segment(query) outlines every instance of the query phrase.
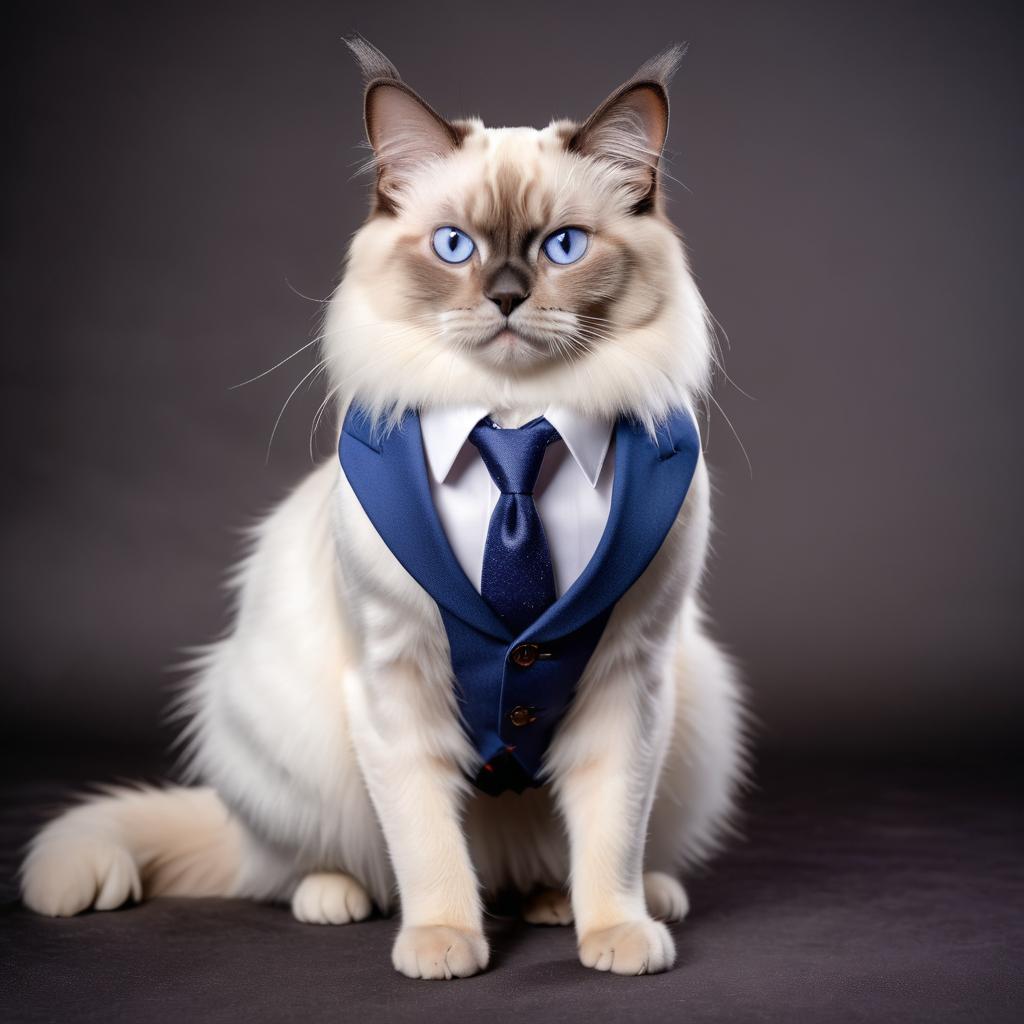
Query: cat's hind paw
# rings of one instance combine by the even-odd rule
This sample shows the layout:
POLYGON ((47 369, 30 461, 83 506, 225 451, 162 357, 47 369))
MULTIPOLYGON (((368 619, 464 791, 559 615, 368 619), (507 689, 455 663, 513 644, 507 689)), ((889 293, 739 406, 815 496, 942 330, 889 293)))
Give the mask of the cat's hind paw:
POLYGON ((410 926, 401 928, 393 948, 392 959, 395 969, 409 978, 448 979, 472 976, 487 967, 489 952, 485 937, 480 933, 448 926, 432 926, 410 926))
POLYGON ((689 902, 685 889, 677 879, 665 873, 654 871, 645 873, 643 877, 645 897, 648 913, 657 920, 675 922, 683 920, 689 912, 689 902))
POLYGON ((373 908, 370 898, 362 885, 349 875, 339 872, 321 872, 308 875, 300 882, 292 898, 291 907, 294 918, 304 923, 338 925, 365 920, 371 913, 373 908))
POLYGON ((639 975, 656 973, 670 969, 675 961, 675 948, 672 938, 664 924, 650 919, 640 919, 592 931, 582 936, 579 943, 579 957, 584 966, 623 975, 639 975))
POLYGON ((522 912, 524 920, 529 924, 551 926, 563 926, 573 924, 573 913, 570 898, 565 892, 555 889, 544 889, 532 894, 524 901, 522 912))

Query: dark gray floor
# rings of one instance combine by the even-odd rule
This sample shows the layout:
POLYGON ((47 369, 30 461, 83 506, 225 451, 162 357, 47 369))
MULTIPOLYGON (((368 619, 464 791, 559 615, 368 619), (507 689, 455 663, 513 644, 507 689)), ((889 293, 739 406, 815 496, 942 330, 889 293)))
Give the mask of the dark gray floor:
POLYGON ((127 752, 110 751, 98 757, 7 756, 0 830, 3 907, 0 911, 0 1016, 5 1022, 64 1021, 96 1022, 479 1021, 747 1021, 962 1021, 980 1024, 1023 1019, 1024 871, 1019 770, 998 764, 951 766, 769 763, 760 767, 759 788, 747 797, 746 835, 690 886, 692 917, 675 930, 680 963, 666 975, 632 979, 596 974, 578 966, 570 930, 527 928, 508 915, 492 918, 493 967, 477 978, 449 983, 412 982, 393 973, 388 954, 396 923, 384 919, 336 929, 300 925, 282 908, 227 901, 162 900, 123 911, 55 921, 31 916, 17 904, 12 875, 18 852, 44 805, 63 799, 72 784, 128 775, 140 762, 127 752))

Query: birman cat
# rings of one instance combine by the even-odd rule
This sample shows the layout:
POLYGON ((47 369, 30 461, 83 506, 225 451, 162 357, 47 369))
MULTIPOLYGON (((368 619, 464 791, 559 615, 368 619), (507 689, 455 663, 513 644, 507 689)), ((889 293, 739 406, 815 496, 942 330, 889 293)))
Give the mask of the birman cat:
POLYGON ((34 911, 59 917, 163 895, 287 901, 300 922, 339 925, 400 911, 392 964, 410 978, 464 978, 488 966, 484 900, 517 891, 528 922, 574 926, 582 965, 629 976, 667 970, 676 956, 668 923, 688 913, 679 871, 712 853, 728 822, 742 770, 742 711, 734 668, 705 631, 699 597, 710 523, 709 484, 694 417, 709 385, 713 333, 679 236, 664 212, 662 153, 669 124, 668 84, 681 56, 677 47, 651 60, 582 122, 556 120, 544 128, 488 128, 478 119, 446 120, 417 95, 379 51, 357 36, 348 41, 365 77, 365 122, 375 180, 370 214, 351 242, 343 277, 328 306, 321 349, 341 454, 320 464, 258 525, 236 573, 233 628, 202 654, 186 694, 189 787, 112 789, 65 812, 35 837, 22 870, 23 899, 34 911))

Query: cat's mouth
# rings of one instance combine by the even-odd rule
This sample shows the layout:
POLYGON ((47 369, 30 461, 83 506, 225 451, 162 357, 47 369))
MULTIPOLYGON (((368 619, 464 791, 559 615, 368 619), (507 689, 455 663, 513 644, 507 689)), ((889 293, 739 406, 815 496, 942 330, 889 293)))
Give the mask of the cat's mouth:
POLYGON ((542 340, 509 325, 505 325, 497 330, 483 345, 492 359, 509 363, 534 361, 540 356, 550 354, 549 346, 542 340))
POLYGON ((505 327, 496 332, 488 344, 511 347, 519 345, 529 345, 533 347, 539 347, 536 342, 510 327, 505 327))
POLYGON ((477 358, 491 365, 509 367, 532 365, 572 358, 579 353, 580 346, 562 338, 571 334, 571 324, 537 322, 538 317, 517 315, 512 318, 503 318, 485 325, 474 325, 475 338, 466 337, 466 350, 472 351, 477 358))

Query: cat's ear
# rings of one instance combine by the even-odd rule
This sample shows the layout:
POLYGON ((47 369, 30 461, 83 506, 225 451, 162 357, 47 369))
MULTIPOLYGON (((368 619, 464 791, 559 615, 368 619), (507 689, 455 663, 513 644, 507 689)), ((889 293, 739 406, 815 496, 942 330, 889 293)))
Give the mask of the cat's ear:
POLYGON ((582 155, 610 160, 622 170, 631 189, 636 189, 636 212, 644 212, 652 207, 657 194, 659 166, 669 126, 668 86, 687 48, 678 45, 649 60, 626 82, 612 93, 568 139, 567 148, 582 155))
POLYGON ((365 83, 364 112, 366 136, 374 152, 377 175, 378 199, 385 208, 390 207, 396 195, 406 186, 418 167, 428 160, 442 156, 458 147, 462 141, 459 132, 402 80, 396 68, 384 54, 360 36, 350 36, 345 41, 359 63, 365 83))

